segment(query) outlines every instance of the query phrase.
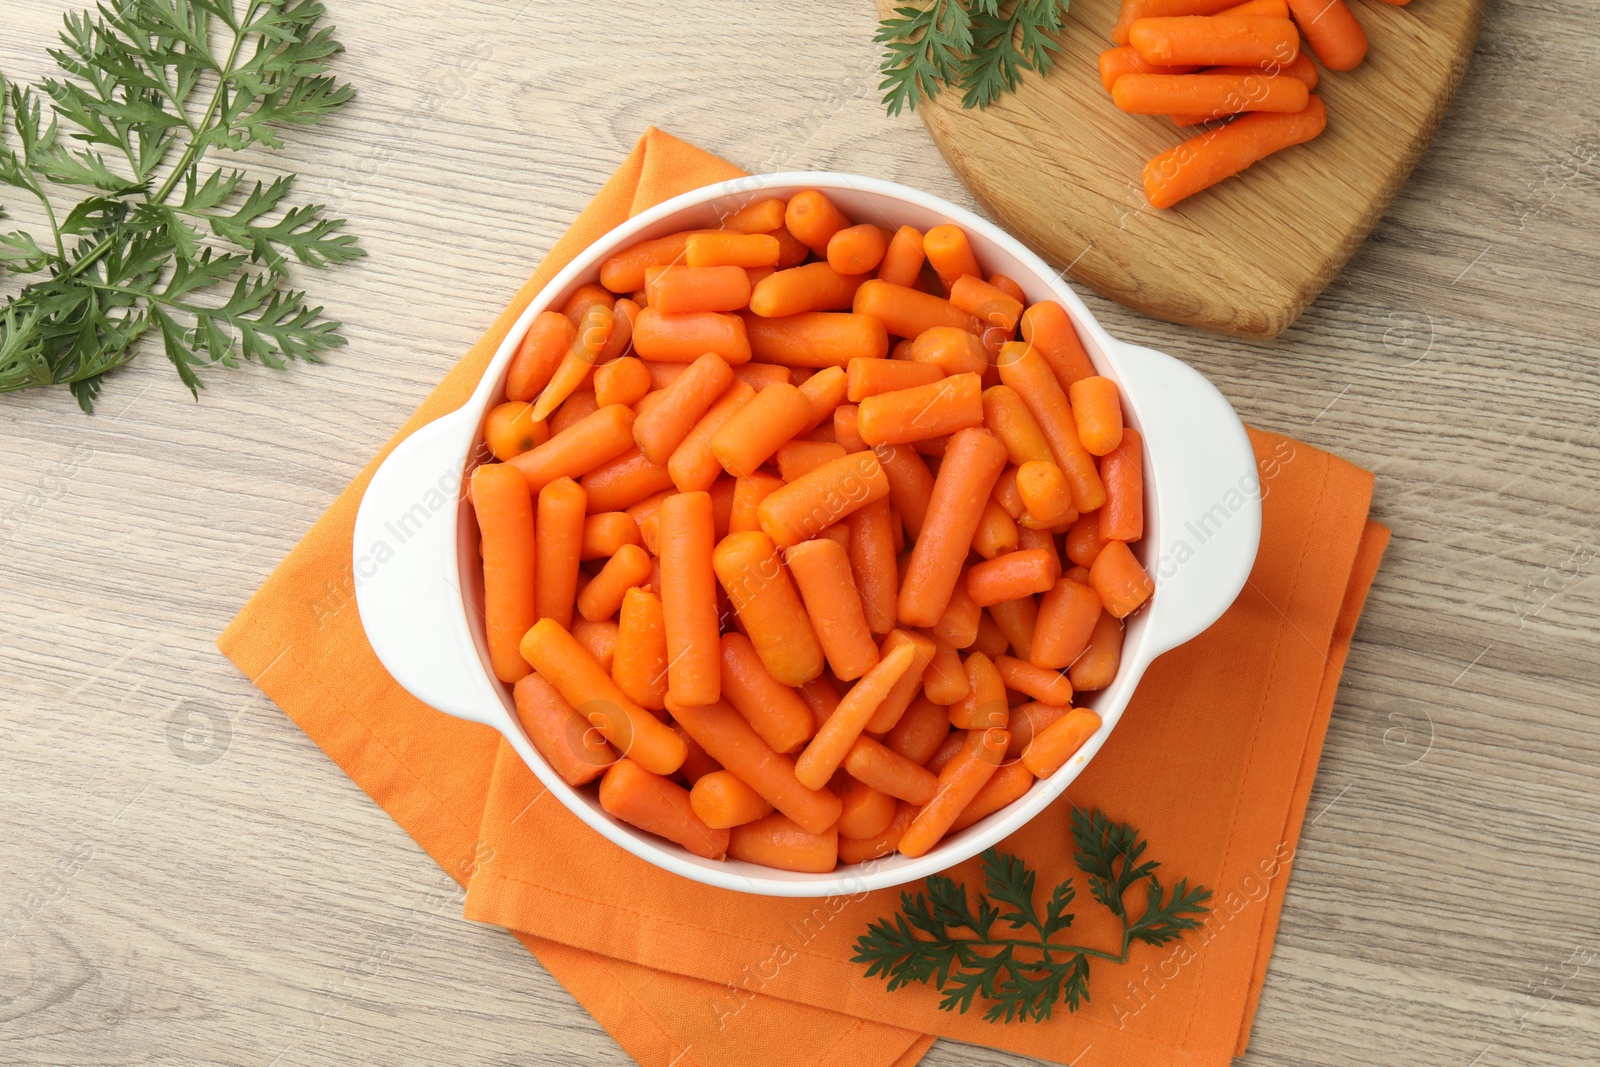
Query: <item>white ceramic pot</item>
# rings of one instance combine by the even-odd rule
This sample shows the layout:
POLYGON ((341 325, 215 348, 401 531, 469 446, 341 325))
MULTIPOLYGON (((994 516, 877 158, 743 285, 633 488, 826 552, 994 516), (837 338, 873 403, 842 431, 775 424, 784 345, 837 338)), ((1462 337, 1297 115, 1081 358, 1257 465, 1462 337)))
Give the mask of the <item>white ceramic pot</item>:
POLYGON ((633 217, 588 248, 556 276, 523 313, 497 352, 471 399, 458 410, 423 427, 398 446, 376 472, 358 510, 353 543, 359 611, 370 644, 395 680, 426 705, 497 729, 555 797, 602 836, 652 864, 709 885, 758 894, 808 897, 857 892, 911 882, 965 860, 1017 830, 1059 796, 1093 758, 1117 725, 1145 669, 1156 656, 1196 636, 1223 613, 1243 586, 1257 551, 1261 518, 1258 472, 1247 433, 1226 399, 1204 377, 1173 357, 1113 340, 1059 275, 1016 240, 989 222, 941 199, 894 183, 839 173, 781 173, 730 180, 679 196, 633 217), (1129 422, 1143 434, 1146 493, 1145 537, 1134 549, 1157 583, 1150 604, 1128 622, 1120 671, 1111 687, 1084 697, 1103 719, 1102 728, 1060 770, 1010 806, 947 838, 921 858, 897 855, 823 875, 786 872, 741 862, 705 860, 609 816, 593 791, 570 788, 544 761, 517 722, 510 687, 496 681, 489 667, 481 609, 482 587, 471 508, 462 506, 464 479, 481 456, 485 413, 504 396, 504 379, 517 344, 538 312, 561 305, 579 285, 596 279, 603 259, 638 241, 694 227, 714 227, 729 211, 764 197, 786 197, 805 189, 820 189, 853 220, 920 229, 951 222, 965 229, 983 268, 1018 281, 1030 302, 1053 298, 1065 307, 1097 369, 1120 385, 1129 422))

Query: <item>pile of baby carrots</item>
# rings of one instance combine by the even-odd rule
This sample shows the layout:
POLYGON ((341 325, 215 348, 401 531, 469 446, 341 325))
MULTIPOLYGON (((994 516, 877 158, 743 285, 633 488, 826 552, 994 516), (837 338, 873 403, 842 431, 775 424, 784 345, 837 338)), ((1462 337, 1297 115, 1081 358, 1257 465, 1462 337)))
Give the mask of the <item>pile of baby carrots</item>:
MULTIPOLYGON (((1208 126, 1206 130, 1149 161, 1143 172, 1143 186, 1151 206, 1166 208, 1241 171, 1270 154, 1317 137, 1326 126, 1326 108, 1312 92, 1320 81, 1317 67, 1301 48, 1301 35, 1322 66, 1335 71, 1351 70, 1362 62, 1368 50, 1367 36, 1344 0, 1124 0, 1111 36, 1115 47, 1100 54, 1100 78, 1119 109, 1134 114, 1167 115, 1177 127, 1208 126)), ((1398 6, 1410 0, 1383 0, 1398 6)))
POLYGON ((605 812, 701 856, 817 873, 891 854, 923 855, 946 835, 1007 806, 1066 763, 1102 723, 1073 693, 1106 688, 1119 670, 1124 620, 1151 596, 1154 584, 1128 547, 1143 533, 1142 440, 1124 421, 1117 385, 1097 374, 1060 304, 1032 303, 1011 278, 984 274, 962 229, 855 225, 821 191, 743 205, 713 228, 648 239, 613 255, 559 309, 538 314, 509 365, 505 400, 488 413, 484 436, 495 459, 473 469, 469 490, 481 536, 486 634, 494 674, 513 686, 518 718, 540 754, 573 787, 596 781, 605 812))

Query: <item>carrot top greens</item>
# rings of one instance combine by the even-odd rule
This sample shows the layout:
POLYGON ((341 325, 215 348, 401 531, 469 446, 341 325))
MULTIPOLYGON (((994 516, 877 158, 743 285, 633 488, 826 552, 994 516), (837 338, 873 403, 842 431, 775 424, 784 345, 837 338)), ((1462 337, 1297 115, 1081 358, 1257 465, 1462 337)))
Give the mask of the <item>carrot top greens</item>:
POLYGON ((936 97, 947 84, 962 90, 962 107, 985 107, 1020 85, 1023 71, 1048 74, 1060 45, 1051 36, 1060 31, 1070 0, 931 0, 926 6, 897 7, 893 16, 882 21, 874 39, 885 46, 881 64, 883 101, 890 116, 936 97))
POLYGON ((345 343, 338 326, 284 284, 290 257, 318 268, 365 255, 339 219, 326 218, 320 205, 291 205, 292 175, 251 182, 241 170, 202 167, 208 149, 236 152, 256 145, 282 149, 281 127, 314 124, 351 99, 355 91, 328 74, 327 60, 343 48, 320 23, 326 9, 317 0, 106 0, 95 13, 68 14, 53 57, 63 74, 32 88, 0 81, 0 181, 39 203, 49 228, 42 239, 0 225, 0 285, 8 272, 23 283, 0 304, 0 393, 64 383, 88 413, 107 373, 137 356, 142 338, 154 330, 183 383, 197 396, 201 369, 250 359, 277 368, 345 343))

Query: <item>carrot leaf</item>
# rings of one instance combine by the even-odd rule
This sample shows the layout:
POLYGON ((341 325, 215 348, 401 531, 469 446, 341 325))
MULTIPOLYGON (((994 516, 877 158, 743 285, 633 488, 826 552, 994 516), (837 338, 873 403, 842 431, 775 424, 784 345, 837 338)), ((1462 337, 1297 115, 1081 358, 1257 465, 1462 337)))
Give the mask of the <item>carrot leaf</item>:
POLYGON ((874 40, 885 47, 881 64, 883 101, 890 116, 935 98, 946 85, 961 90, 963 107, 985 107, 1020 85, 1024 72, 1049 73, 1060 45, 1053 36, 1061 31, 1069 0, 933 0, 926 7, 902 6, 881 22, 874 40))

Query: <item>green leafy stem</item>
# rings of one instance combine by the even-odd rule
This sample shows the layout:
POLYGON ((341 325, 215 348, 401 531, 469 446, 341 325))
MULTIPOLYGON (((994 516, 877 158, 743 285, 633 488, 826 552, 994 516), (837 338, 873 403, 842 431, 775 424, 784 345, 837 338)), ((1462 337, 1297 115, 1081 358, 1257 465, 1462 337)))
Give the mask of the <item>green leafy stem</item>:
POLYGON ((883 101, 890 116, 934 99, 946 85, 960 88, 963 108, 987 107, 1005 93, 1018 89, 1025 71, 1048 74, 1060 46, 1053 36, 1061 31, 1070 0, 928 0, 926 6, 901 6, 881 22, 874 40, 885 47, 881 64, 883 101))

